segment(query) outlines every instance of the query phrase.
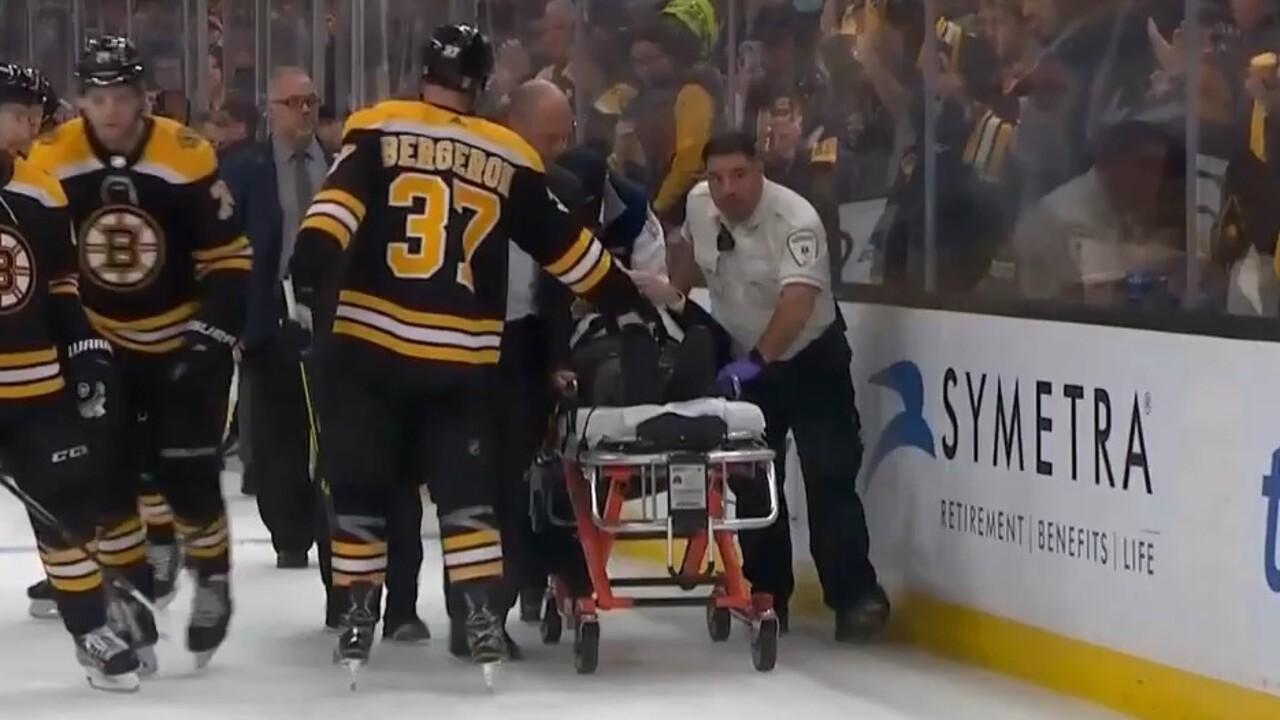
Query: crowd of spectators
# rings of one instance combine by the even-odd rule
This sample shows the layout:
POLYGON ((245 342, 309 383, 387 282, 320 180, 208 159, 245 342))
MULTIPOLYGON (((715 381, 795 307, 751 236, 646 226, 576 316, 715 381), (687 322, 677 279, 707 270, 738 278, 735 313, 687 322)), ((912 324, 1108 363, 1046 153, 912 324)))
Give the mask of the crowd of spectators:
MULTIPOLYGON (((735 125, 755 134, 770 176, 809 197, 825 218, 836 280, 847 289, 866 282, 904 292, 1154 310, 1169 308, 1268 316, 1277 315, 1276 244, 1280 224, 1273 110, 1279 110, 1280 3, 1275 0, 764 0, 352 0, 349 7, 326 0, 270 0, 270 18, 256 18, 248 0, 207 0, 206 107, 192 108, 181 24, 190 21, 181 1, 133 0, 131 21, 124 0, 0 0, 0 17, 12 18, 15 3, 44 19, 78 6, 82 24, 104 30, 130 30, 152 61, 155 111, 186 121, 223 144, 266 132, 279 102, 315 115, 322 143, 337 143, 342 116, 359 105, 343 72, 375 76, 363 101, 413 92, 417 48, 433 25, 447 20, 474 19, 495 39, 499 54, 488 106, 498 108, 507 91, 535 75, 562 86, 578 106, 577 140, 608 154, 612 169, 644 186, 668 231, 679 231, 686 192, 700 179, 702 146, 714 132, 735 125), (270 35, 271 66, 302 65, 318 80, 314 98, 275 98, 260 69, 264 33, 270 35), (350 23, 362 29, 367 42, 343 42, 350 23)), ((55 78, 68 57, 58 23, 36 22, 29 49, 55 78)))

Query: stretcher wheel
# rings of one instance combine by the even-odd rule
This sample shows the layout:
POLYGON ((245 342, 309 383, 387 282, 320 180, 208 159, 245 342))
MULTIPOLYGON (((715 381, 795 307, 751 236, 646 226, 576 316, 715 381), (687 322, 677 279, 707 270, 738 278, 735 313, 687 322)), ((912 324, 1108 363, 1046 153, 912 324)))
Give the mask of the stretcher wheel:
POLYGON ((600 632, 598 620, 585 620, 579 622, 575 629, 574 644, 574 660, 575 668, 578 674, 592 674, 598 669, 600 632))
POLYGON ((562 617, 559 610, 558 603, 554 594, 549 594, 544 603, 542 617, 540 623, 540 633, 543 644, 550 645, 558 644, 561 638, 563 627, 562 617))
POLYGON ((723 642, 729 639, 732 627, 732 617, 729 609, 717 607, 713 604, 709 604, 706 611, 706 618, 708 633, 713 642, 723 642))
POLYGON ((752 662, 755 669, 761 672, 769 672, 775 668, 777 657, 777 647, 779 632, 779 625, 776 617, 769 617, 752 624, 751 645, 752 662))

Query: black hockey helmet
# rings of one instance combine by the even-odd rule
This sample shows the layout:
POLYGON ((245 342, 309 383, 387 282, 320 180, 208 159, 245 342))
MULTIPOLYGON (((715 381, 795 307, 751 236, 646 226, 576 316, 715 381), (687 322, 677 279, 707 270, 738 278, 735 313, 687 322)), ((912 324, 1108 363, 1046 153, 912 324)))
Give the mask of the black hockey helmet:
POLYGON ((431 84, 474 95, 483 91, 489 82, 495 68, 495 55, 491 43, 476 26, 464 22, 442 26, 436 29, 423 51, 423 80, 431 84))
POLYGON ((47 124, 53 122, 62 106, 61 100, 49 79, 37 71, 33 70, 39 81, 38 89, 42 113, 42 123, 47 124))
POLYGON ((26 68, 21 65, 10 63, 0 63, 0 104, 34 105, 39 103, 39 95, 37 89, 33 87, 26 68))
POLYGON ((75 74, 83 88, 104 87, 141 82, 145 73, 145 67, 136 48, 130 40, 121 36, 107 35, 90 39, 86 44, 75 74))
POLYGON ((34 96, 30 104, 41 106, 43 121, 47 122, 53 118, 60 106, 60 100, 52 84, 45 75, 36 68, 28 66, 22 69, 27 80, 30 89, 34 96))

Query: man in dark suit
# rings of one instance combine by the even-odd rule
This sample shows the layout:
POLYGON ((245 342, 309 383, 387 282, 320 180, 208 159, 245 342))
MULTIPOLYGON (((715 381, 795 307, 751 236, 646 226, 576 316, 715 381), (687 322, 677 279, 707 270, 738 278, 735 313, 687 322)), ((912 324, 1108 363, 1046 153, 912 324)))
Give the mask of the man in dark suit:
MULTIPOLYGON (((307 554, 315 536, 315 500, 308 469, 309 449, 307 408, 301 391, 299 356, 282 327, 283 307, 280 282, 290 223, 279 199, 286 189, 293 198, 294 218, 303 193, 309 198, 323 178, 328 159, 311 140, 313 155, 299 163, 300 172, 287 175, 283 184, 275 160, 276 146, 303 146, 296 136, 310 129, 301 123, 289 128, 284 140, 275 137, 265 143, 255 142, 250 134, 223 147, 222 171, 236 201, 235 205, 257 259, 250 281, 247 324, 242 340, 239 410, 242 456, 246 486, 256 493, 261 517, 270 532, 279 568, 305 568, 308 564, 307 554)), ((227 120, 242 125, 249 106, 235 98, 224 107, 227 120)))

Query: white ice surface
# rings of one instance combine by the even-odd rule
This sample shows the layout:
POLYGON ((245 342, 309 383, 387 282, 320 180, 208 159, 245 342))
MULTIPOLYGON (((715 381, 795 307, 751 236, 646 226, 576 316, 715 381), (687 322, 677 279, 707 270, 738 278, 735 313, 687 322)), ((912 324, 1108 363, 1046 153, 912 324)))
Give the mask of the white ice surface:
POLYGON ((183 591, 169 611, 170 638, 160 646, 161 673, 135 695, 110 695, 88 688, 74 660, 72 646, 59 623, 28 618, 24 588, 41 573, 24 514, 7 495, 0 497, 0 718, 19 720, 125 719, 130 720, 389 720, 393 718, 458 718, 507 720, 673 718, 899 720, 1100 720, 1120 717, 1109 711, 901 647, 843 648, 826 643, 827 623, 800 628, 782 640, 778 668, 770 674, 758 674, 750 666, 745 629, 737 625, 728 643, 712 645, 697 609, 607 613, 602 618, 601 665, 596 676, 575 675, 568 640, 553 648, 540 645, 536 629, 512 622, 513 634, 526 650, 527 660, 506 666, 496 695, 485 693, 478 669, 451 658, 444 647, 445 617, 440 591, 438 542, 428 539, 418 609, 439 637, 425 648, 378 645, 357 693, 350 692, 346 673, 329 662, 335 638, 322 632, 323 596, 316 571, 279 571, 252 500, 229 492, 233 530, 235 614, 229 639, 207 669, 197 676, 180 645, 189 595, 183 591))

